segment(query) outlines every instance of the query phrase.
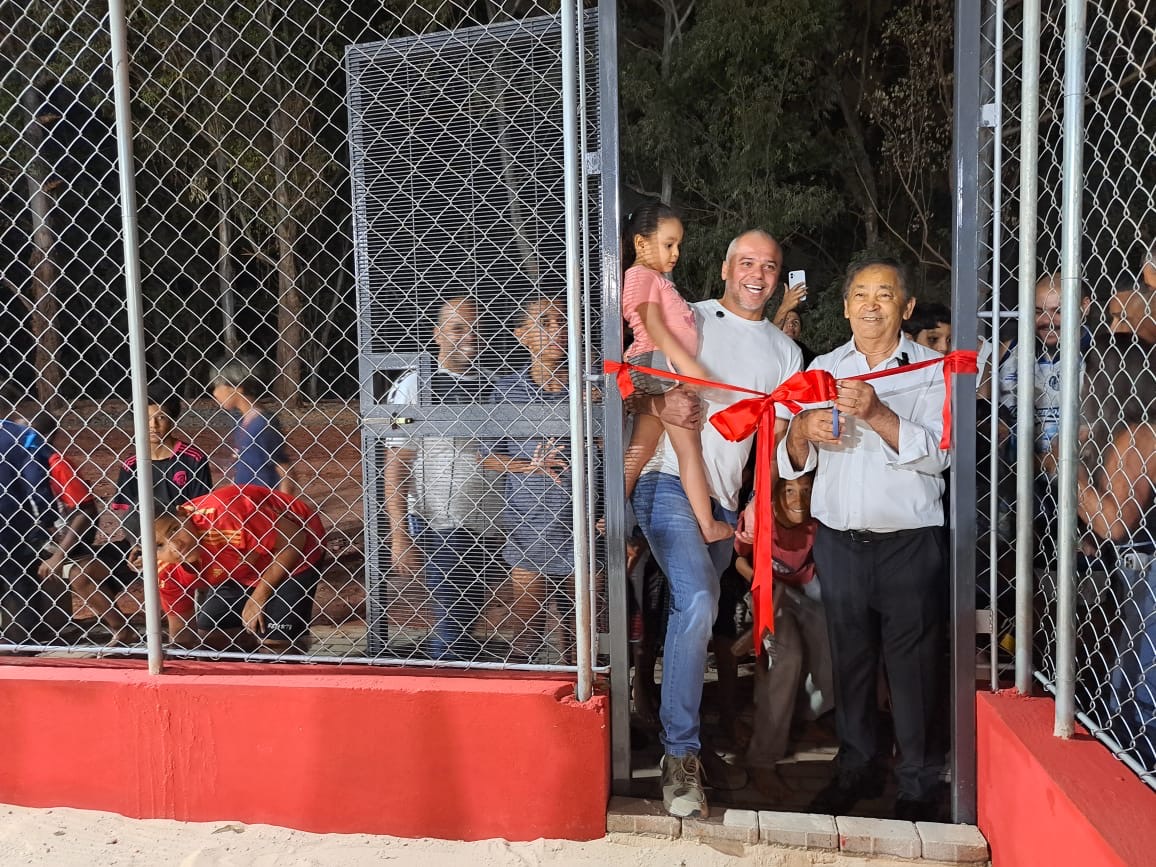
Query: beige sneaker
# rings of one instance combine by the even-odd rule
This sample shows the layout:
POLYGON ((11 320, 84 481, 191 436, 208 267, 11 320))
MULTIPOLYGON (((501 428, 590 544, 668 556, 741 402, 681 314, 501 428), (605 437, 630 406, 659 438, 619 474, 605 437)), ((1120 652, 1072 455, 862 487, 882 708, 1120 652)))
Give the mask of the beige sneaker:
POLYGON ((663 805, 668 813, 679 818, 709 818, 709 810, 702 784, 702 768, 698 756, 692 755, 677 757, 669 755, 664 755, 660 765, 662 774, 663 805))

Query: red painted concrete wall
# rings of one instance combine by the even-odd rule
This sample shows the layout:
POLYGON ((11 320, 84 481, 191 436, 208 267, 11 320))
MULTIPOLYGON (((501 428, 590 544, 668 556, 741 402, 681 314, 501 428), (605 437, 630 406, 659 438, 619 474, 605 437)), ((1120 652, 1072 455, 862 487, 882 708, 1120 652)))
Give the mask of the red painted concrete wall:
POLYGON ((1077 737, 1066 741, 1053 737, 1054 705, 1050 699, 1021 697, 1013 693, 980 693, 977 698, 978 806, 979 826, 991 845, 993 867, 1147 867, 1156 863, 1156 795, 1104 747, 1082 729, 1077 737))
POLYGON ((567 679, 434 675, 295 666, 220 667, 180 663, 158 678, 138 669, 0 665, 1 802, 31 806, 66 806, 112 811, 132 817, 261 822, 319 832, 357 832, 459 839, 597 838, 604 835, 609 782, 608 702, 601 696, 581 705, 573 699, 573 683, 567 679))

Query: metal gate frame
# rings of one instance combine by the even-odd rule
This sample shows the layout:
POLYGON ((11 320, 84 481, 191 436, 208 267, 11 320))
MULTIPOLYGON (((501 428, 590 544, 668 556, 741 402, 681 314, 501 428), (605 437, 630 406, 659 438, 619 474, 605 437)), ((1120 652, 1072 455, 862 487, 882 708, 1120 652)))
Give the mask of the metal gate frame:
MULTIPOLYGON (((952 753, 951 772, 953 820, 974 825, 977 817, 976 794, 976 645, 977 623, 975 606, 976 542, 976 431, 975 374, 955 376, 952 437, 953 451, 951 486, 951 565, 952 753)), ((956 194, 953 227, 952 310, 954 345, 968 348, 977 345, 980 208, 980 152, 983 121, 981 114, 981 3, 956 3, 955 27, 953 171, 956 194)))

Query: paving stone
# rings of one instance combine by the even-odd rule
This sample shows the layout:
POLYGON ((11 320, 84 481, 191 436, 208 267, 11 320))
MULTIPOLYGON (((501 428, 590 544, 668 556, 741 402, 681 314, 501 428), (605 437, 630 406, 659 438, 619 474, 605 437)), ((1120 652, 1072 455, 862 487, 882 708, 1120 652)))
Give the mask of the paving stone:
POLYGON ((839 850, 839 836, 834 816, 791 812, 759 811, 758 817, 761 842, 771 844, 810 849, 839 850))
POLYGON ((987 842, 977 827, 969 825, 923 822, 916 822, 916 829, 921 839, 923 858, 952 863, 986 863, 989 859, 989 851, 987 842))
POLYGON ((613 797, 610 801, 607 814, 607 833, 631 833, 678 839, 681 833, 682 820, 667 813, 661 802, 635 798, 613 797))
POLYGON ((707 819, 682 819, 682 835, 684 839, 723 840, 744 843, 759 843, 759 830, 758 815, 756 811, 728 809, 721 815, 713 815, 707 819))
POLYGON ((921 841, 913 822, 885 819, 874 819, 839 816, 836 820, 842 852, 851 854, 890 855, 912 859, 921 857, 922 851, 921 841))

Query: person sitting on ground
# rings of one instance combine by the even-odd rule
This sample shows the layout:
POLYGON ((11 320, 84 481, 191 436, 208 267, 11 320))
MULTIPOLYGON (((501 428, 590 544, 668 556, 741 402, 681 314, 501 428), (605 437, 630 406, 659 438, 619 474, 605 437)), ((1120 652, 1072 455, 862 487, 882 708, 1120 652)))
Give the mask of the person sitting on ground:
MULTIPOLYGON (((816 719, 834 708, 832 662, 826 622, 812 550, 818 523, 810 514, 813 472, 792 479, 779 479, 774 488, 774 564, 773 597, 775 631, 770 650, 755 662, 755 691, 756 713, 752 736, 746 752, 746 764, 760 771, 771 769, 786 755, 792 721, 798 717, 816 719)), ((752 547, 753 512, 744 513, 744 529, 736 536, 737 569, 748 581, 753 580, 752 547)), ((736 653, 741 653, 752 641, 749 631, 736 642, 736 653)), ((756 773, 756 780, 765 788, 766 775, 756 773)))
POLYGON ((325 530, 317 510, 302 499, 263 487, 226 485, 155 519, 160 602, 167 615, 170 641, 179 646, 194 646, 200 642, 220 650, 231 645, 249 650, 253 640, 241 637, 242 628, 258 641, 262 649, 272 652, 308 650, 308 631, 321 564, 325 556, 325 530))
POLYGON ((946 354, 952 350, 952 336, 951 313, 946 305, 936 302, 917 301, 910 318, 903 323, 903 331, 913 341, 941 353, 946 354))
POLYGON ((239 485, 261 485, 294 496, 299 490, 292 471, 292 460, 278 417, 266 413, 263 403, 267 389, 263 378, 259 373, 260 364, 252 358, 242 356, 218 364, 211 374, 209 386, 213 397, 220 407, 234 416, 236 423, 231 439, 235 456, 233 483, 239 485))

